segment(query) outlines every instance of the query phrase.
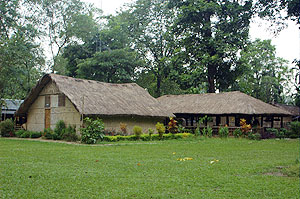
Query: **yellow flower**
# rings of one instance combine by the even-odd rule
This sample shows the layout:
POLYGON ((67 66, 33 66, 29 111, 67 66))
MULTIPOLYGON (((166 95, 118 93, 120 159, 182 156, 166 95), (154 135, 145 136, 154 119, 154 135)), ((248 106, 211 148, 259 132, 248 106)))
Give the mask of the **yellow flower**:
POLYGON ((216 159, 215 159, 211 161, 210 160, 210 164, 216 163, 220 161, 216 159))
POLYGON ((173 152, 173 155, 177 154, 175 153, 177 152, 173 152))

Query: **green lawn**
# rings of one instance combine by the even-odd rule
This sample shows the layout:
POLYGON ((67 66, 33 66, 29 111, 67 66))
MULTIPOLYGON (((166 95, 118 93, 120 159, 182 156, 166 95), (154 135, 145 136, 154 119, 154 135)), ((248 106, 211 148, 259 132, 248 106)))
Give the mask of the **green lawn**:
POLYGON ((295 162, 299 161, 299 140, 274 140, 252 141, 244 139, 220 139, 216 138, 199 140, 194 139, 150 142, 141 142, 141 144, 122 143, 111 145, 99 145, 93 146, 43 142, 23 140, 15 140, 0 138, 0 198, 299 198, 299 177, 293 176, 283 176, 271 175, 285 173, 287 167, 299 169, 295 162), (177 158, 192 157, 194 160, 178 161, 177 158), (220 161, 211 164, 215 159, 220 161))

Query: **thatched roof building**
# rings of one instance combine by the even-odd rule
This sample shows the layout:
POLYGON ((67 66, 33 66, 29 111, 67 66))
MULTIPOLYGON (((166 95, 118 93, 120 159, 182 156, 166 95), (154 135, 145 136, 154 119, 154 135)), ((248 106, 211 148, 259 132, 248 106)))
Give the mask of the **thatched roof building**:
POLYGON ((164 109, 157 100, 150 95, 146 90, 134 83, 117 84, 100 82, 91 80, 87 80, 68 77, 55 74, 47 74, 41 78, 35 87, 33 88, 28 96, 21 105, 16 114, 19 116, 27 115, 27 127, 31 126, 33 130, 42 130, 47 127, 54 127, 56 122, 61 119, 66 120, 66 123, 75 124, 79 127, 82 122, 82 116, 96 116, 104 119, 108 127, 119 129, 119 122, 129 123, 133 125, 137 125, 147 118, 145 128, 159 119, 160 121, 167 117, 174 116, 170 111, 164 109))
POLYGON ((51 81, 57 86, 58 90, 62 92, 73 104, 80 113, 86 115, 132 115, 143 116, 168 117, 174 114, 163 109, 159 102, 149 94, 146 90, 134 83, 117 84, 111 83, 105 83, 91 80, 87 80, 58 75, 56 74, 47 74, 38 82, 17 112, 17 114, 21 114, 25 113, 38 96, 41 90, 51 81))
POLYGON ((175 95, 166 95, 159 98, 158 99, 166 108, 174 113, 198 113, 211 115, 214 114, 235 114, 258 115, 290 115, 289 112, 281 109, 238 91, 233 92, 215 93, 197 94, 175 95))
POLYGON ((240 119, 242 118, 246 119, 248 123, 260 124, 261 127, 274 127, 279 126, 283 127, 285 125, 283 117, 290 117, 291 113, 257 99, 238 91, 233 92, 215 93, 198 94, 176 95, 166 95, 158 98, 159 102, 167 109, 173 112, 177 118, 184 118, 187 122, 186 126, 194 127, 200 117, 207 115, 213 117, 212 123, 209 125, 216 126, 224 125, 233 126, 239 126, 240 119))

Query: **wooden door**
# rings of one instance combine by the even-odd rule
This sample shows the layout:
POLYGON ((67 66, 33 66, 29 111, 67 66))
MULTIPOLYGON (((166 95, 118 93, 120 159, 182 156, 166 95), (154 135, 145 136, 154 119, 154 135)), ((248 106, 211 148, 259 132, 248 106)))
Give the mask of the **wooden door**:
POLYGON ((50 119, 51 109, 45 109, 45 128, 50 128, 50 119))

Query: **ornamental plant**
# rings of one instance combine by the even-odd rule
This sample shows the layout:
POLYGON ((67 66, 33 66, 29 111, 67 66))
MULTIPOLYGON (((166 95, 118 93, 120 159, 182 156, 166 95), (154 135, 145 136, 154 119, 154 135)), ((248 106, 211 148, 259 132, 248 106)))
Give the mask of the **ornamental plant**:
POLYGON ((227 126, 219 128, 218 134, 219 132, 219 137, 224 137, 222 138, 227 137, 228 137, 229 133, 229 130, 227 126))
POLYGON ((102 120, 97 118, 98 119, 94 119, 87 117, 84 119, 85 125, 87 127, 81 128, 81 141, 82 143, 91 144, 95 144, 97 140, 102 139, 103 139, 104 135, 104 124, 102 120))
POLYGON ((247 124, 245 119, 240 119, 240 122, 241 130, 244 136, 245 135, 249 135, 247 134, 251 131, 251 127, 252 128, 250 124, 247 124))
POLYGON ((122 132, 123 135, 127 135, 127 124, 126 123, 122 123, 122 121, 120 124, 120 128, 122 132))
POLYGON ((233 136, 236 138, 238 138, 242 136, 242 132, 240 128, 236 129, 233 131, 233 136))
POLYGON ((208 137, 212 137, 213 129, 209 126, 205 127, 207 128, 203 128, 202 132, 203 136, 208 137))
POLYGON ((178 129, 177 122, 172 116, 170 119, 170 122, 168 124, 168 131, 173 134, 178 133, 178 129))
POLYGON ((162 123, 158 122, 157 121, 156 128, 156 129, 159 135, 159 138, 162 139, 163 137, 164 132, 165 134, 165 127, 162 123))

